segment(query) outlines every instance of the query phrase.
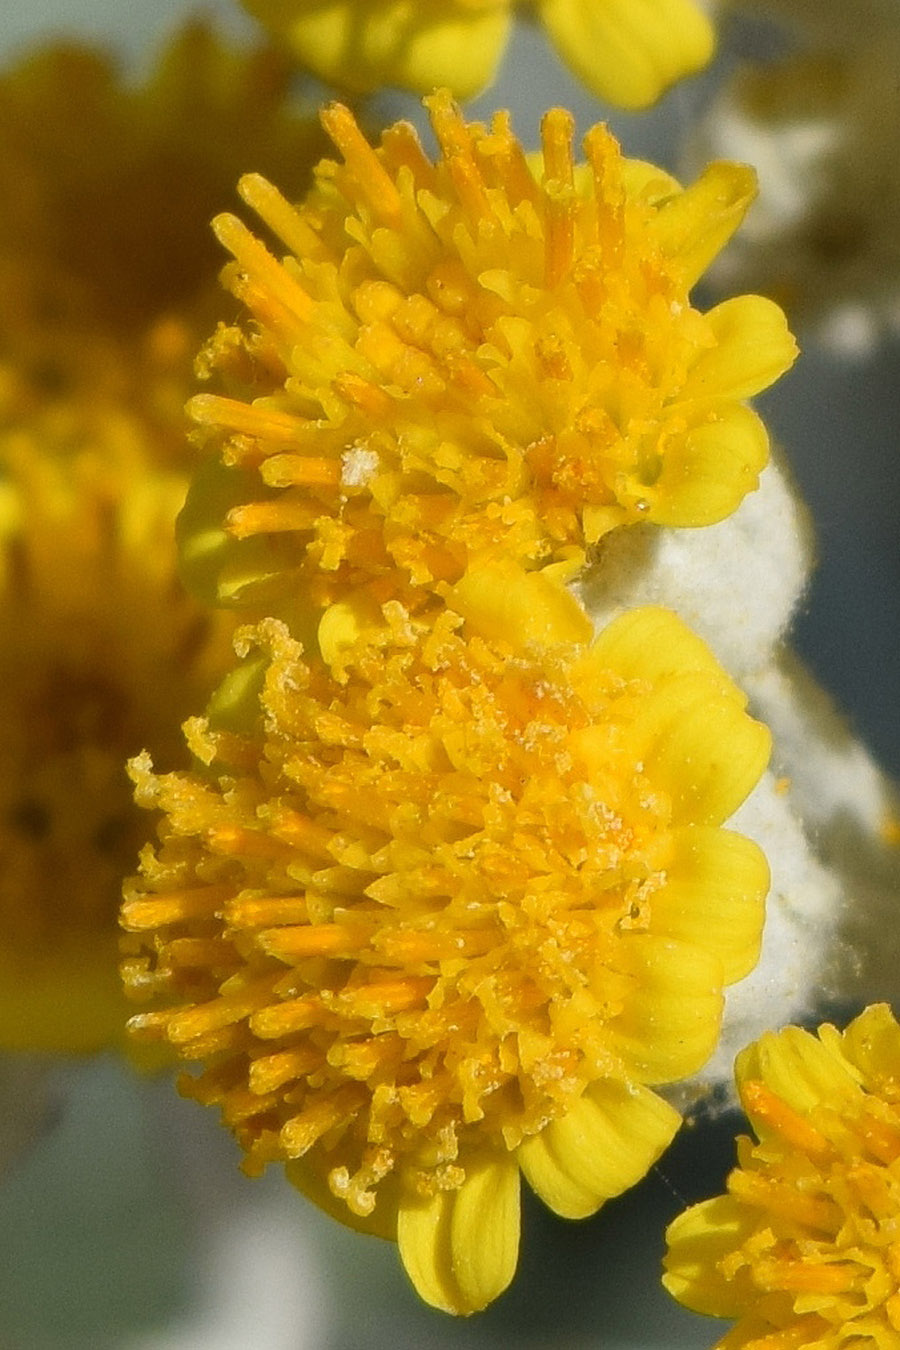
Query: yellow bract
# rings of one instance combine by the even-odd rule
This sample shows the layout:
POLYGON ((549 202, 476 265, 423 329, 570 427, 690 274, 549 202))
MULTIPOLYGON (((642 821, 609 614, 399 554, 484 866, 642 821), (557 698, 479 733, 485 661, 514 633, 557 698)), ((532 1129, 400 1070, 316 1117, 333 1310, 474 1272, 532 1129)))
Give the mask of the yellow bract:
POLYGON ((689 288, 738 224, 756 189, 749 169, 715 164, 688 189, 649 166, 626 160, 605 127, 595 127, 583 141, 588 164, 575 168, 572 117, 554 109, 542 121, 542 156, 534 172, 502 113, 489 128, 467 124, 444 93, 427 101, 441 153, 430 162, 410 125, 399 123, 372 149, 345 107, 332 107, 322 118, 344 161, 319 165, 314 192, 296 209, 256 174, 242 180, 240 192, 289 251, 281 262, 233 216, 219 217, 215 230, 236 261, 226 269, 227 283, 252 315, 246 328, 221 327, 201 357, 221 390, 192 399, 199 440, 218 456, 191 493, 181 531, 185 576, 205 600, 271 612, 302 597, 315 612, 363 587, 376 605, 395 597, 413 612, 471 572, 510 560, 530 568, 558 562, 574 571, 606 531, 635 521, 697 527, 723 518, 754 488, 769 451, 766 430, 744 401, 791 365, 796 350, 778 307, 758 297, 740 297, 704 315, 690 305, 689 288))
POLYGON ((182 1089, 202 1102, 219 1104, 244 1149, 249 1171, 282 1160, 295 1184, 346 1223, 396 1239, 407 1270, 425 1300, 453 1312, 474 1312, 501 1292, 514 1272, 518 1239, 518 1169, 558 1214, 584 1216, 638 1180, 669 1142, 679 1118, 650 1088, 698 1069, 716 1044, 724 984, 749 970, 757 958, 768 872, 756 845, 720 827, 760 775, 768 754, 769 734, 743 711, 746 702, 701 642, 670 612, 649 608, 624 615, 594 641, 558 574, 525 573, 510 563, 496 574, 465 574, 442 605, 414 616, 393 599, 374 611, 367 596, 350 595, 322 618, 321 658, 306 658, 284 624, 271 618, 242 634, 240 648, 253 655, 246 679, 231 680, 209 719, 187 724, 195 771, 157 776, 145 755, 132 764, 139 802, 164 811, 158 849, 147 848, 123 909, 128 991, 157 1005, 132 1019, 133 1034, 208 1065, 182 1089))
POLYGON ((728 1194, 692 1207, 670 1225, 664 1284, 677 1299, 699 1312, 738 1319, 735 1327, 717 1343, 724 1350, 837 1350, 849 1344, 889 1350, 900 1344, 900 1269, 896 1239, 900 1205, 900 1030, 888 1005, 870 1006, 841 1033, 826 1023, 814 1035, 794 1027, 765 1035, 737 1058, 736 1075, 742 1103, 757 1136, 739 1140, 739 1166, 728 1179, 728 1194))
MULTIPOLYGON (((395 84, 422 93, 445 85, 459 98, 470 98, 492 81, 506 46, 518 0, 338 0, 242 0, 246 8, 291 47, 299 61, 327 81, 350 91, 367 91, 395 84)), ((537 0, 525 12, 544 26, 562 58, 591 90, 624 108, 642 108, 654 102, 673 82, 702 68, 713 54, 713 27, 695 0, 537 0)))

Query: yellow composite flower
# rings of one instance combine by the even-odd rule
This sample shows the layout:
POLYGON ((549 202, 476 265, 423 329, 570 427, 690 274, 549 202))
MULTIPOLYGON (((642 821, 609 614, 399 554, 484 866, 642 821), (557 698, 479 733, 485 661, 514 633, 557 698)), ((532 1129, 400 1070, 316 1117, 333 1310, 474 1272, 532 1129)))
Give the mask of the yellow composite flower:
POLYGON ((766 1034, 737 1057, 736 1074, 741 1100, 759 1142, 743 1137, 738 1144, 739 1165, 728 1178, 728 1193, 690 1208, 669 1226, 665 1285, 678 1300, 700 1313, 737 1319, 736 1326, 715 1344, 725 1350, 895 1350, 900 1343, 900 1264, 897 1241, 900 1218, 900 1028, 887 1004, 869 1006, 842 1032, 826 1023, 814 1034, 794 1027, 766 1034))
POLYGON ((758 846, 721 826, 755 784, 768 757, 769 733, 744 712, 745 700, 706 648, 670 611, 648 608, 627 613, 593 640, 585 614, 554 578, 509 567, 466 574, 436 613, 418 621, 393 600, 376 616, 355 596, 323 616, 319 658, 307 659, 283 622, 271 618, 241 632, 248 663, 226 681, 209 717, 185 724, 195 768, 158 776, 146 754, 132 762, 139 803, 163 811, 159 845, 142 854, 142 874, 126 888, 123 975, 131 996, 156 1002, 130 1023, 139 1041, 164 1042, 205 1068, 180 1084, 185 1095, 221 1107, 253 1175, 274 1159, 301 1190, 348 1225, 395 1240, 412 1283, 428 1303, 454 1313, 476 1312, 504 1290, 515 1270, 519 1228, 519 1172, 556 1214, 582 1218, 640 1179, 670 1141, 680 1116, 651 1089, 697 1070, 717 1042, 724 985, 745 975, 757 961, 768 872, 758 846))
POLYGON ((714 50, 714 30, 702 6, 694 0, 254 0, 252 0, 243 0, 246 9, 289 45, 300 62, 327 81, 349 91, 366 92, 393 84, 423 93, 444 85, 460 98, 472 97, 493 80, 507 44, 516 10, 543 26, 562 59, 593 92, 619 106, 635 110, 652 104, 674 82, 705 67, 714 50))
POLYGON ((143 833, 124 767, 125 758, 148 742, 170 763, 176 762, 179 722, 221 677, 231 645, 220 616, 205 616, 181 591, 176 578, 171 524, 184 488, 183 475, 152 470, 145 461, 141 427, 109 413, 103 435, 93 428, 88 446, 54 437, 49 426, 0 434, 0 881, 0 1050, 89 1051, 123 1040, 127 1008, 117 976, 117 913, 122 877, 132 866, 143 833))
POLYGON ((715 164, 686 190, 660 169, 624 158, 608 130, 598 125, 585 137, 586 166, 574 164, 572 117, 555 109, 542 122, 542 155, 534 173, 502 112, 489 127, 465 123, 445 92, 427 101, 440 152, 430 161, 410 124, 398 123, 373 150, 346 108, 334 105, 321 116, 344 161, 320 164, 313 192, 296 208, 257 174, 243 178, 239 191, 289 251, 280 263, 236 216, 219 216, 215 231, 234 257, 225 279, 251 315, 243 326, 220 326, 200 358, 222 391, 197 395, 189 406, 211 458, 192 491, 182 523, 183 564, 188 582, 208 601, 239 605, 302 595, 321 608, 366 585, 379 603, 393 596, 409 607, 493 559, 511 557, 529 568, 567 559, 574 567, 608 530, 633 521, 697 527, 726 517, 755 486, 768 454, 767 430, 745 401, 791 365, 796 349, 778 306, 755 295, 730 299, 704 315, 689 303, 690 288, 741 220, 756 188, 753 173, 740 165, 715 164))
POLYGON ((0 73, 0 174, 15 188, 0 199, 0 426, 44 408, 49 401, 77 400, 93 409, 101 397, 139 409, 156 434, 156 453, 185 461, 183 404, 189 392, 195 349, 222 309, 215 278, 217 262, 207 223, 248 164, 282 174, 301 191, 325 142, 315 120, 289 98, 290 72, 286 61, 270 51, 231 51, 203 23, 192 23, 174 36, 143 84, 127 84, 106 55, 85 46, 57 44, 41 48, 0 73))

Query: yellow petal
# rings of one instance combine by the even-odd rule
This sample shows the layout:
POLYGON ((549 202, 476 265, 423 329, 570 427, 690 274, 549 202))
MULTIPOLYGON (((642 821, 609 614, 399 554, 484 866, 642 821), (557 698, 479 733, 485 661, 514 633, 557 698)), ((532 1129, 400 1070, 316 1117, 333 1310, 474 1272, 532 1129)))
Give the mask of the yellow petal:
POLYGON ((513 1154, 494 1153, 466 1161, 466 1179, 458 1190, 439 1191, 427 1198, 405 1191, 399 1207, 397 1234, 401 1258, 414 1287, 425 1302, 446 1312, 463 1315, 479 1311, 504 1291, 514 1276, 517 1262, 520 1224, 519 1169, 513 1154))
MULTIPOLYGON (((867 1008, 849 1024, 840 1037, 840 1051, 861 1073, 869 1089, 887 1095, 885 1088, 896 1081, 900 1064, 900 1028, 889 1005, 882 1002, 867 1008)), ((827 1028, 819 1027, 819 1035, 824 1041, 827 1028)))
POLYGON ((651 929, 656 934, 704 947, 717 954, 722 963, 725 983, 732 983, 750 972, 758 961, 764 915, 764 903, 769 885, 769 869, 765 856, 754 842, 737 833, 709 826, 687 826, 674 833, 675 851, 666 868, 665 880, 652 898, 651 929))
POLYGON ((768 387, 795 362, 798 352, 796 341, 788 328, 786 318, 779 305, 759 295, 742 295, 723 302, 704 315, 712 330, 716 345, 702 352, 688 373, 682 394, 683 398, 729 397, 740 400, 751 397, 768 387))
POLYGON ((624 108, 643 108, 654 102, 672 82, 701 68, 710 60, 714 47, 714 32, 708 19, 692 0, 580 0, 538 0, 538 13, 564 60, 587 85, 603 98, 624 108))
POLYGON ((608 624, 598 636, 587 653, 572 668, 572 678, 588 682, 599 672, 612 670, 627 680, 645 680, 654 685, 667 678, 686 672, 705 672, 721 681, 723 687, 730 687, 732 682, 703 640, 692 631, 674 612, 663 607, 650 605, 627 611, 608 624))
POLYGON ((673 824, 721 824, 740 806, 758 781, 768 761, 772 740, 768 729, 748 716, 743 709, 743 700, 736 690, 725 690, 708 676, 688 674, 675 677, 653 691, 631 728, 637 754, 651 783, 671 797, 673 824))
POLYGON ((384 85, 396 85, 423 93, 445 85, 459 98, 470 98, 486 86, 493 77, 507 39, 510 21, 508 0, 499 0, 480 6, 453 6, 441 0, 419 0, 411 6, 407 0, 339 0, 304 0, 243 0, 245 7, 277 35, 286 40, 302 64, 328 82, 355 92, 368 92, 384 85))
POLYGON ((740 1247, 753 1233, 757 1222, 755 1213, 729 1195, 722 1195, 693 1206, 678 1216, 669 1226, 666 1233, 668 1249, 664 1262, 663 1285, 680 1303, 698 1313, 719 1317, 739 1317, 755 1296, 742 1280, 727 1280, 717 1268, 717 1262, 740 1247))
MULTIPOLYGON (((747 1082, 762 1081, 773 1095, 794 1112, 806 1116, 824 1102, 835 1105, 860 1093, 856 1077, 840 1053, 823 1043, 814 1035, 798 1027, 790 1026, 778 1032, 766 1032, 754 1043, 740 1052, 735 1061, 735 1075, 740 1093, 747 1082)), ((757 1119, 746 1102, 745 1106, 758 1134, 766 1133, 765 1123, 757 1119)))
POLYGON ((737 230, 757 192, 756 174, 750 167, 724 161, 710 164, 696 181, 660 205, 651 226, 665 255, 677 263, 684 282, 690 288, 737 230))
POLYGON ((769 438, 764 424, 752 409, 737 402, 717 408, 684 436, 671 443, 664 458, 660 475, 654 486, 643 494, 651 500, 650 516, 656 524, 680 527, 696 527, 716 523, 731 514, 758 484, 759 473, 766 465, 769 453, 769 438))
POLYGON ((621 1193, 640 1181, 670 1143, 682 1120, 678 1112, 645 1086, 607 1078, 591 1085, 565 1116, 548 1124, 541 1132, 525 1141, 518 1150, 519 1163, 529 1184, 549 1208, 562 1217, 576 1219, 593 1214, 606 1200, 621 1193))
POLYGON ((521 650, 533 645, 548 646, 557 643, 583 644, 591 640, 593 633, 591 622, 573 595, 552 575, 542 572, 525 572, 510 561, 468 572, 448 593, 447 603, 465 618, 470 626, 484 637, 502 640, 521 650))
POLYGON ((709 1057, 717 1041, 722 1009, 722 963, 715 954, 690 944, 647 934, 633 934, 621 940, 623 968, 635 979, 623 1013, 610 1023, 612 1049, 624 1058, 628 1073, 644 1082, 657 1084, 672 1081, 696 1071, 709 1057))

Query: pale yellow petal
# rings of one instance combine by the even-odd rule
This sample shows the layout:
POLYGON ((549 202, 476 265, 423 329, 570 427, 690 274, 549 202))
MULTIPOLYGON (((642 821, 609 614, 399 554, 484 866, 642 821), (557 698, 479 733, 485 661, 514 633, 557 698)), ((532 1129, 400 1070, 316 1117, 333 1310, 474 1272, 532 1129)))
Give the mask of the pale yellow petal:
POLYGON ((546 646, 556 643, 583 644, 591 639, 593 630, 589 619, 571 592, 554 577, 542 572, 526 572, 511 562, 498 563, 494 566, 470 571, 448 592, 447 601, 451 608, 462 614, 474 630, 487 638, 503 640, 520 649, 533 645, 546 646))
POLYGON ((663 253, 675 262, 686 285, 690 288, 737 230, 757 192, 757 178, 752 168, 729 162, 717 162, 708 166, 695 182, 660 205, 651 225, 663 253))
POLYGON ((355 92, 368 92, 385 85, 395 85, 424 93, 444 85, 460 98, 470 98, 491 82, 507 39, 510 23, 509 0, 498 0, 478 6, 448 4, 445 0, 417 0, 412 6, 405 0, 325 0, 244 0, 245 7, 290 46, 300 63, 330 83, 355 92))
POLYGON ((647 934, 635 934, 621 940, 623 967, 635 981, 624 1010, 610 1025, 612 1049, 624 1058, 628 1073, 650 1084, 669 1082, 695 1072, 711 1054, 718 1037, 722 1006, 722 963, 715 954, 690 944, 647 934))
POLYGON ((708 18, 692 0, 583 0, 538 0, 538 13, 565 62, 594 92, 618 106, 634 109, 654 103, 671 83, 702 68, 710 60, 714 47, 714 33, 708 18))
POLYGON ((744 295, 729 299, 710 310, 705 316, 715 338, 715 346, 701 353, 689 372, 681 395, 683 399, 721 397, 740 399, 749 398, 767 388, 792 366, 798 354, 797 344, 787 325, 785 314, 773 301, 759 295, 744 295))
POLYGON ((519 1169, 513 1154, 491 1153, 466 1161, 466 1179, 458 1190, 442 1190, 429 1197, 420 1197, 407 1188, 399 1205, 397 1235, 401 1259, 414 1287, 425 1302, 446 1312, 466 1315, 483 1309, 506 1289, 513 1277, 517 1262, 520 1224, 519 1169))
POLYGON ((712 827, 689 825, 674 833, 675 851, 666 868, 665 879, 652 898, 651 926, 653 933, 702 946, 720 956, 726 985, 750 972, 758 960, 769 880, 768 862, 759 847, 751 840, 732 831, 712 827))
POLYGON ((655 485, 644 494, 651 500, 650 516, 656 524, 679 527, 697 527, 716 523, 731 514, 746 496, 758 486, 759 475, 769 458, 769 437, 763 422, 752 409, 738 402, 717 407, 682 437, 672 443, 664 459, 660 475, 655 485))
POLYGON ((744 1279, 727 1280, 717 1267, 717 1262, 738 1248, 752 1235, 757 1223, 756 1214, 729 1195, 722 1195, 691 1207, 676 1218, 669 1226, 666 1233, 668 1248, 664 1263, 663 1285, 680 1303, 698 1313, 720 1317, 738 1317, 755 1296, 744 1279))
POLYGON ((563 1218, 583 1218, 595 1212, 606 1200, 621 1193, 640 1181, 670 1143, 682 1120, 678 1112, 645 1086, 607 1078, 590 1086, 564 1117, 551 1122, 540 1133, 526 1140, 518 1150, 518 1160, 527 1181, 548 1207, 563 1218))

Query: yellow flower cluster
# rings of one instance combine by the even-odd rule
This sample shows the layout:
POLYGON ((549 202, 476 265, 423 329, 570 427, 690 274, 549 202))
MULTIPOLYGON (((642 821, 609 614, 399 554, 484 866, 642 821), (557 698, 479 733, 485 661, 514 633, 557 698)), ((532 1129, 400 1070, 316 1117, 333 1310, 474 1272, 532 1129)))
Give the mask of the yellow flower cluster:
POLYGON ((161 850, 149 853, 121 914, 126 929, 147 935, 123 967, 133 993, 160 995, 167 1007, 134 1017, 133 1030, 211 1064, 183 1090, 221 1106, 254 1169, 271 1160, 291 1161, 291 1176, 305 1189, 324 1191, 346 1221, 398 1237, 407 1268, 426 1299, 452 1311, 470 1312, 504 1289, 516 1264, 518 1167, 557 1213, 580 1217, 640 1178, 672 1136, 678 1115, 643 1086, 683 1077, 705 1061, 716 1041, 723 987, 755 964, 769 874, 755 844, 719 828, 755 782, 768 756, 768 736, 707 650, 668 610, 634 610, 586 645, 585 621, 570 597, 539 577, 507 577, 501 615, 495 578, 467 580, 434 622, 414 623, 396 601, 384 606, 384 626, 353 640, 337 616, 331 667, 306 660, 282 623, 268 619, 244 638, 263 654, 262 723, 245 734, 200 721, 190 724, 189 746, 210 772, 153 776, 146 757, 133 766, 140 801, 165 810, 161 850), (493 1240, 466 1251, 471 1239, 438 1236, 439 1214, 470 1206, 493 1240))
POLYGON ((674 82, 703 68, 714 50, 714 34, 706 13, 695 0, 528 0, 401 0, 242 0, 246 8, 291 48, 300 62, 326 80, 348 91, 367 91, 394 84, 422 93, 444 85, 460 98, 469 98, 490 83, 496 73, 517 11, 539 22, 568 66, 597 95, 624 108, 642 108, 654 102, 674 82))
POLYGON ((207 602, 244 609, 257 621, 238 633, 239 662, 187 733, 193 768, 160 776, 146 754, 131 763, 140 803, 163 812, 158 846, 146 848, 122 910, 127 991, 152 1005, 132 1018, 133 1034, 205 1067, 182 1090, 222 1109, 253 1171, 280 1160, 297 1186, 346 1223, 395 1239, 412 1282, 430 1304, 460 1314, 484 1308, 513 1278, 518 1244, 518 1173, 559 1215, 582 1217, 638 1180, 670 1140, 679 1115, 651 1090, 699 1068, 717 1041, 724 988, 756 963, 769 871, 755 844, 721 827, 761 776, 770 739, 705 646, 671 612, 647 607, 623 615, 598 635, 567 584, 603 535, 636 519, 695 526, 723 518, 753 488, 768 451, 765 429, 743 401, 791 364, 795 348, 775 305, 746 296, 705 315, 690 306, 689 287, 737 225, 754 189, 749 170, 717 164, 688 190, 651 166, 626 160, 603 127, 587 134, 585 166, 575 165, 572 118, 557 109, 543 119, 541 158, 529 162, 503 114, 488 128, 466 123, 445 93, 427 100, 440 154, 430 160, 409 124, 394 125, 373 149, 345 107, 321 117, 343 160, 319 165, 313 190, 298 208, 256 174, 240 190, 290 252, 281 262, 232 215, 214 223, 233 260, 223 275, 252 321, 218 329, 199 362, 221 385, 191 402, 209 458, 196 475, 179 527, 184 572, 207 602))
POLYGON ((320 608, 361 587, 416 608, 430 590, 455 583, 467 569, 510 556, 530 567, 560 560, 577 564, 608 530, 636 520, 695 527, 722 519, 754 488, 769 451, 766 429, 744 400, 777 379, 797 354, 780 309, 758 296, 738 297, 703 315, 690 304, 689 289, 739 223, 756 189, 751 171, 732 164, 714 165, 686 190, 659 169, 624 158, 607 129, 597 126, 585 138, 586 165, 575 167, 572 117, 555 109, 542 122, 542 160, 530 166, 503 113, 488 127, 467 124, 444 93, 427 101, 440 154, 429 161, 410 125, 397 124, 371 149, 347 109, 331 107, 322 118, 344 161, 319 165, 314 190, 298 209, 258 175, 242 179, 241 193, 291 252, 280 262, 233 216, 218 217, 215 230, 235 259, 226 281, 256 321, 248 329, 221 326, 201 357, 229 393, 198 395, 190 405, 204 445, 219 452, 219 464, 198 480, 182 523, 185 567, 198 592, 214 603, 271 605, 286 589, 320 608))
POLYGON ((692 1207, 670 1225, 664 1283, 675 1297, 696 1311, 739 1320, 717 1344, 723 1350, 836 1350, 849 1346, 891 1350, 900 1343, 900 1268, 897 1234, 900 1194, 900 1029, 888 1005, 871 1005, 841 1033, 826 1023, 814 1034, 792 1027, 766 1035, 739 1055, 735 1071, 742 1102, 758 1140, 739 1140, 739 1165, 729 1177, 727 1194, 692 1207))

